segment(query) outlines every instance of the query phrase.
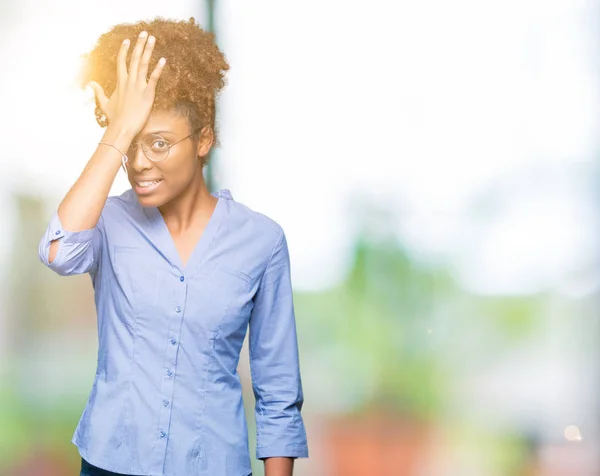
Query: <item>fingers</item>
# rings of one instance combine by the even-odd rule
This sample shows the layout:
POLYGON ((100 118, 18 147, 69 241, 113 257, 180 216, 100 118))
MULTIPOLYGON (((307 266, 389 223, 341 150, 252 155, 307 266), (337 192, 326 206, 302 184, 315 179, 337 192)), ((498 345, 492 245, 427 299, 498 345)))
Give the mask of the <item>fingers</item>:
POLYGON ((138 81, 143 82, 145 85, 147 78, 148 68, 153 49, 155 42, 155 37, 150 35, 146 44, 144 52, 140 62, 138 73, 138 81))
POLYGON ((156 87, 158 81, 166 63, 166 60, 163 56, 158 62, 148 81, 148 89, 153 93, 156 87))
POLYGON ((118 54, 117 63, 117 84, 123 86, 127 79, 127 70, 126 63, 127 53, 129 49, 130 43, 130 39, 125 39, 122 43, 118 54))
POLYGON ((93 81, 89 83, 94 92, 97 102, 101 109, 104 113, 106 116, 106 105, 108 101, 108 99, 104 92, 102 87, 98 84, 93 81))
POLYGON ((131 56, 129 67, 129 80, 135 82, 138 78, 138 71, 140 59, 142 53, 146 42, 146 39, 148 35, 146 31, 142 31, 139 35, 135 46, 131 56))

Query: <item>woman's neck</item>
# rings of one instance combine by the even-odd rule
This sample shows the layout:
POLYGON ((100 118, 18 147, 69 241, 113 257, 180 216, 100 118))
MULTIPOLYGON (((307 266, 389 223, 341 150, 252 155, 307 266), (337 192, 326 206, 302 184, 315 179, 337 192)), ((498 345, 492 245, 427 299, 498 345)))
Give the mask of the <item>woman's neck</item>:
POLYGON ((208 221, 216 205, 218 199, 211 194, 206 185, 202 172, 202 167, 198 167, 197 172, 185 191, 175 198, 159 208, 160 213, 172 234, 180 234, 200 223, 208 221))

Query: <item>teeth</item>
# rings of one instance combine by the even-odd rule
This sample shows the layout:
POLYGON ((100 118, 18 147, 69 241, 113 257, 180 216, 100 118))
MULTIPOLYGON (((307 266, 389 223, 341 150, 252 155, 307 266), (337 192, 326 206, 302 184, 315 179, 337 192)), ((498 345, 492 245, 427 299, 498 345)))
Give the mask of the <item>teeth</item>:
POLYGON ((138 185, 143 188, 149 187, 156 184, 160 182, 160 180, 155 180, 157 181, 150 181, 152 182, 147 181, 141 182, 137 182, 138 185))

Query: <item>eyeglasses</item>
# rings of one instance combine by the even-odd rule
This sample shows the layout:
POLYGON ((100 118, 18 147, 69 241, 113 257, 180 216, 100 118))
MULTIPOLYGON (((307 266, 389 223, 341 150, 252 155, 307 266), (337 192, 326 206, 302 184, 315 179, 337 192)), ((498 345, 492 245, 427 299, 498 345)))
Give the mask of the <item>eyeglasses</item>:
POLYGON ((170 145, 169 141, 158 134, 154 133, 150 133, 144 136, 142 140, 131 144, 128 150, 128 156, 133 156, 138 146, 141 146, 145 156, 152 162, 163 162, 168 158, 170 150, 173 147, 177 144, 197 133, 202 127, 199 127, 187 136, 186 136, 170 145))

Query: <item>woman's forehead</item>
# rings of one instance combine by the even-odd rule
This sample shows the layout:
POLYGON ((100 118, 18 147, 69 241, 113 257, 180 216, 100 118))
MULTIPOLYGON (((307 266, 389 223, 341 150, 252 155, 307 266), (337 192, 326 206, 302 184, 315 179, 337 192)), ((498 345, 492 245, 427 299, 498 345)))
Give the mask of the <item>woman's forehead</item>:
POLYGON ((143 129, 140 133, 140 135, 144 135, 148 133, 152 133, 169 131, 175 133, 187 131, 189 127, 188 119, 181 115, 171 111, 162 111, 156 111, 151 114, 143 129))

